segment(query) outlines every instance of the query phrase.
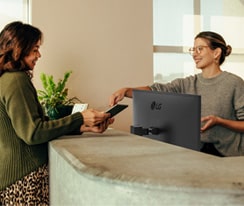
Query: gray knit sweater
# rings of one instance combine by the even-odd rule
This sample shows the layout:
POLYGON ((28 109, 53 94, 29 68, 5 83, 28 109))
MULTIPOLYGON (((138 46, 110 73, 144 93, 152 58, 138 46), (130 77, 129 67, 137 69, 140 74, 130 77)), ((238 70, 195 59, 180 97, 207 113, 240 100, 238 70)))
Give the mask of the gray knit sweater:
MULTIPOLYGON (((203 78, 201 73, 196 75, 178 79, 166 84, 162 84, 156 83, 150 86, 151 89, 155 91, 171 92, 180 93, 194 94, 201 95, 201 116, 214 115, 227 119, 234 120, 244 120, 244 81, 239 77, 231 73, 225 71, 216 77, 208 79, 203 78)), ((201 134, 201 141, 204 142, 213 143, 218 151, 225 156, 235 156, 244 155, 244 133, 236 132, 221 126, 216 125, 201 134)))

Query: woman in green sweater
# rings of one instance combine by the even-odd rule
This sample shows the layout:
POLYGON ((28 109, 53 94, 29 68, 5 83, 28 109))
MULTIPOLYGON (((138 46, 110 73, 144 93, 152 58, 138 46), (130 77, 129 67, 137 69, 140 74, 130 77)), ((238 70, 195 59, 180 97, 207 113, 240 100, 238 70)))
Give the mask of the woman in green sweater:
POLYGON ((221 70, 220 65, 225 61, 225 57, 231 53, 231 46, 227 45, 222 36, 214 32, 207 32, 200 32, 195 38, 194 45, 189 51, 192 56, 197 68, 203 71, 199 74, 198 74, 184 78, 175 79, 174 81, 165 84, 155 83, 150 86, 145 86, 134 88, 122 88, 111 95, 110 100, 110 105, 113 105, 120 101, 125 97, 132 97, 132 89, 147 90, 192 94, 201 95, 202 114, 201 141, 203 144, 201 151, 219 156, 237 156, 244 155, 244 81, 239 77, 231 73, 221 70))
POLYGON ((48 205, 48 172, 47 168, 48 156, 48 141, 52 140, 66 134, 77 132, 95 132, 100 133, 104 132, 113 121, 108 114, 91 109, 83 111, 82 113, 78 112, 58 120, 48 121, 44 115, 42 108, 38 101, 36 91, 31 81, 32 73, 37 61, 41 56, 39 50, 42 40, 42 33, 39 29, 27 24, 20 22, 12 22, 4 27, 0 34, 0 131, 0 204, 7 205, 11 204, 16 205, 28 204, 29 205, 48 205))

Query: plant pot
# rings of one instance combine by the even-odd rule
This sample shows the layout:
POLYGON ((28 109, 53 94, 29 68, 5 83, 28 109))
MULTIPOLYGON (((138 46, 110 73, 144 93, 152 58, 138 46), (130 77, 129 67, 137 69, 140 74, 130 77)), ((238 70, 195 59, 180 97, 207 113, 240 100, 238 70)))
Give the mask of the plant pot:
POLYGON ((47 113, 48 115, 51 120, 57 119, 70 115, 72 111, 73 107, 73 105, 60 105, 55 108, 47 110, 47 113))

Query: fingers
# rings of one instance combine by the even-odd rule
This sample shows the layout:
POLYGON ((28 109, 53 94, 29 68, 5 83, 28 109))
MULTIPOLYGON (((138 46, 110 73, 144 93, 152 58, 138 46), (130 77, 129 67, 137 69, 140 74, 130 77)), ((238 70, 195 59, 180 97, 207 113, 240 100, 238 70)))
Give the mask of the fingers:
POLYGON ((115 94, 112 94, 109 99, 109 106, 114 106, 116 103, 116 98, 115 94))
POLYGON ((113 106, 119 102, 119 101, 123 100, 123 99, 125 96, 125 94, 127 90, 126 88, 121 88, 123 89, 120 89, 111 95, 109 99, 109 105, 112 106, 113 106))
POLYGON ((99 124, 94 126, 90 126, 83 124, 80 129, 81 132, 88 132, 103 133, 108 127, 108 126, 114 122, 114 118, 110 118, 108 119, 103 122, 99 124))
POLYGON ((108 125, 113 124, 115 120, 114 118, 109 118, 108 121, 108 125))
POLYGON ((82 112, 83 120, 84 124, 88 126, 94 126, 100 124, 102 122, 103 122, 110 117, 110 114, 102 112, 100 112, 96 110, 92 109, 87 109, 89 110, 86 110, 82 112))
POLYGON ((109 106, 113 106, 123 99, 123 96, 122 98, 120 93, 115 93, 111 95, 109 101, 109 106))
POLYGON ((101 133, 105 131, 108 127, 110 125, 114 122, 114 118, 110 118, 108 119, 96 126, 97 127, 97 131, 101 133))
POLYGON ((201 129, 202 132, 205 131, 210 128, 217 124, 217 117, 213 115, 208 115, 210 116, 206 116, 201 118, 201 122, 205 124, 201 127, 201 129))

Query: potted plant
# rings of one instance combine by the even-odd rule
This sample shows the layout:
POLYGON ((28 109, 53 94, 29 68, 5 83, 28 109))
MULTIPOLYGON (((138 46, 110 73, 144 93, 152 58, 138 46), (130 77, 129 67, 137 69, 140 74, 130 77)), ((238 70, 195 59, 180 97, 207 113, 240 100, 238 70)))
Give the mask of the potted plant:
POLYGON ((54 80, 53 75, 48 75, 44 73, 41 73, 40 78, 42 82, 42 85, 44 90, 38 90, 38 98, 46 113, 49 117, 51 119, 57 119, 68 115, 71 114, 74 103, 77 101, 81 102, 78 98, 74 97, 70 98, 68 98, 68 89, 66 88, 66 84, 72 72, 73 71, 69 71, 64 73, 63 79, 59 79, 56 83, 54 80))

